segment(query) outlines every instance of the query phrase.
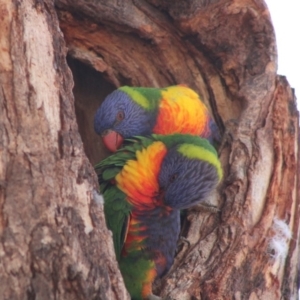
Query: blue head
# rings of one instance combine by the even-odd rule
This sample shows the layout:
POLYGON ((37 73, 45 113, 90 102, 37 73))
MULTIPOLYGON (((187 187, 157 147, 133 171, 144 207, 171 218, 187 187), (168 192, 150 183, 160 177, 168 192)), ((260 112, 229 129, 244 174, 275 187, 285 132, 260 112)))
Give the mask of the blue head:
POLYGON ((153 112, 145 110, 144 108, 134 101, 131 98, 128 94, 121 90, 116 90, 108 95, 97 111, 94 120, 94 128, 97 134, 101 135, 104 143, 108 149, 114 152, 119 148, 122 143, 124 138, 129 138, 138 135, 149 135, 151 132, 154 125, 156 116, 153 112))
POLYGON ((124 138, 128 138, 137 135, 146 135, 150 134, 155 122, 155 116, 150 112, 141 107, 141 106, 132 100, 128 94, 120 90, 116 90, 108 95, 102 104, 98 109, 95 116, 94 121, 94 128, 97 134, 102 135, 108 130, 112 130, 118 132, 124 138))
POLYGON ((175 209, 186 209, 204 200, 216 187, 220 179, 216 166, 208 161, 188 157, 179 152, 177 148, 173 146, 168 152, 162 163, 161 170, 159 176, 159 184, 164 200, 164 204, 175 209))

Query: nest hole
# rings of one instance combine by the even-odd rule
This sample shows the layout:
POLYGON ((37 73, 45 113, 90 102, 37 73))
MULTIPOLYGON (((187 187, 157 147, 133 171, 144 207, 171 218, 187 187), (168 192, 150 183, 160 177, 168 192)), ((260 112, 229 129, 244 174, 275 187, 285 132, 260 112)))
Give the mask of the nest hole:
POLYGON ((95 133, 94 128, 94 116, 96 111, 107 95, 117 88, 104 78, 103 74, 95 70, 91 67, 69 56, 67 59, 69 66, 73 74, 74 84, 73 92, 75 100, 75 110, 78 127, 83 143, 85 152, 92 165, 99 162, 110 154, 103 144, 100 136, 95 133))

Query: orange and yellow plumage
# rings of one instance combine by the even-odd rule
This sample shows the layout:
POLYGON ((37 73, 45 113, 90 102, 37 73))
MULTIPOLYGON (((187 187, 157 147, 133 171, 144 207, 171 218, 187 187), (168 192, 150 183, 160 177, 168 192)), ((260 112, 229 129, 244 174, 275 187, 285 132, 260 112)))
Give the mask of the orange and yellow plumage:
POLYGON ((153 133, 162 134, 168 134, 177 133, 190 134, 204 137, 208 137, 210 133, 209 130, 209 124, 210 116, 207 108, 203 102, 199 98, 198 94, 189 88, 181 85, 176 86, 172 86, 161 90, 161 99, 159 103, 159 108, 156 123, 153 129, 153 133))
POLYGON ((129 138, 135 136, 145 136, 155 133, 164 135, 178 133, 195 135, 208 139, 217 143, 219 142, 219 132, 206 106, 201 100, 199 96, 196 92, 184 85, 178 85, 162 88, 131 87, 125 86, 116 90, 106 98, 98 110, 94 120, 94 125, 96 132, 102 136, 104 144, 113 152, 117 150, 121 145, 124 138, 129 138))

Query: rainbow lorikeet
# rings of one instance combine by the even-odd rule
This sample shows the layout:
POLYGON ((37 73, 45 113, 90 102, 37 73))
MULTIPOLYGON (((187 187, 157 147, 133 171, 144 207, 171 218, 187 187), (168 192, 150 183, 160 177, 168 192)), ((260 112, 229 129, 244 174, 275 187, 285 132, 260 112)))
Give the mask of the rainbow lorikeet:
POLYGON ((125 146, 95 166, 99 178, 100 190, 104 197, 104 210, 108 227, 113 233, 113 238, 116 255, 126 286, 134 300, 147 299, 152 298, 152 283, 157 276, 161 277, 168 271, 173 262, 180 229, 180 210, 188 208, 205 199, 209 193, 215 189, 222 176, 222 170, 215 148, 205 139, 190 135, 175 134, 173 135, 151 135, 147 137, 136 137, 125 141, 125 146))
POLYGON ((97 134, 101 135, 104 143, 108 149, 113 152, 120 147, 124 139, 139 135, 140 136, 149 135, 153 133, 160 134, 172 134, 177 133, 197 135, 215 142, 217 144, 220 140, 219 130, 211 117, 207 108, 203 102, 199 98, 198 94, 191 89, 183 85, 177 85, 164 88, 156 88, 134 87, 124 86, 116 90, 106 97, 104 101, 97 111, 94 120, 94 127, 97 134))

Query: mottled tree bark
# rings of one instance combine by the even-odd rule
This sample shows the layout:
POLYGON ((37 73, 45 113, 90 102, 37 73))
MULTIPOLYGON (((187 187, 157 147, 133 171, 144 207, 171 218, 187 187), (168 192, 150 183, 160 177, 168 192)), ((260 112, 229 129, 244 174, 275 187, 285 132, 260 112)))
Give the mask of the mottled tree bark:
POLYGON ((52 1, 34 1, 30 0, 14 1, 0 0, 0 46, 0 132, 0 299, 123 299, 128 299, 115 259, 110 234, 106 228, 100 196, 96 192, 97 186, 93 169, 85 155, 75 118, 74 99, 72 94, 73 80, 66 62, 66 49, 52 1))
MULTIPOLYGON (((216 196, 211 200, 221 211, 216 214, 191 210, 188 216, 188 227, 185 233, 190 245, 181 246, 172 269, 166 277, 156 283, 156 293, 176 299, 296 299, 298 281, 297 272, 299 261, 299 187, 298 114, 293 93, 285 78, 277 75, 277 56, 274 32, 267 8, 262 0, 247 0, 129 1, 55 0, 57 11, 69 54, 69 64, 73 72, 76 115, 86 154, 91 162, 95 163, 107 155, 93 129, 93 115, 97 107, 108 93, 120 85, 161 86, 184 83, 195 89, 209 107, 225 138, 219 154, 226 174, 216 196)), ((66 52, 51 1, 35 1, 25 0, 12 3, 0 0, 2 34, 0 38, 1 125, 0 206, 1 229, 0 282, 0 294, 5 299, 37 298, 42 299, 126 299, 124 287, 114 257, 111 241, 104 223, 102 208, 93 198, 95 178, 92 168, 85 156, 75 120, 71 78, 65 59, 66 52)))

